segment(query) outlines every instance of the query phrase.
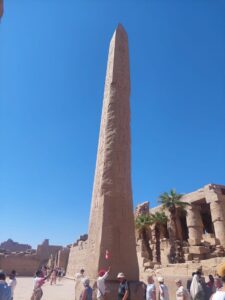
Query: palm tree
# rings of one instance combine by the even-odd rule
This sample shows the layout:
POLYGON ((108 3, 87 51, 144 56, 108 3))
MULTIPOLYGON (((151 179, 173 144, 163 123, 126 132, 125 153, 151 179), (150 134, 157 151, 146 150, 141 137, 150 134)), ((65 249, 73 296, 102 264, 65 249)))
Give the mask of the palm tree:
POLYGON ((176 193, 176 191, 177 190, 173 189, 168 193, 169 192, 165 192, 159 196, 159 201, 162 205, 162 208, 169 211, 173 225, 175 230, 174 234, 175 234, 174 238, 177 238, 178 233, 177 224, 176 220, 177 222, 178 209, 185 213, 186 213, 186 209, 185 211, 186 206, 190 205, 189 203, 182 201, 181 200, 181 199, 183 195, 181 194, 176 193))
POLYGON ((135 226, 139 233, 139 235, 143 241, 146 249, 148 253, 150 261, 151 259, 152 261, 152 251, 149 244, 149 238, 148 233, 151 223, 152 225, 152 220, 149 214, 143 214, 145 215, 140 215, 136 217, 135 222, 135 226))
POLYGON ((167 215, 166 217, 165 212, 161 211, 162 212, 157 212, 154 214, 152 214, 150 215, 151 219, 152 226, 154 223, 156 246, 156 261, 159 262, 161 261, 160 241, 160 238, 163 231, 163 224, 164 226, 167 222, 167 215))
POLYGON ((166 224, 168 220, 167 216, 166 216, 164 211, 159 211, 155 213, 150 215, 151 223, 152 224, 156 225, 154 226, 163 227, 161 226, 166 224))

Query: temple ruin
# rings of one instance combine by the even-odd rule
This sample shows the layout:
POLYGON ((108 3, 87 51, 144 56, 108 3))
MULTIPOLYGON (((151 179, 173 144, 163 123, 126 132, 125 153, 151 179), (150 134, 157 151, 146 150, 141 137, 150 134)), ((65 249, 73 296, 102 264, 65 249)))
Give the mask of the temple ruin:
MULTIPOLYGON (((181 201, 189 203, 184 212, 178 210, 176 217, 176 224, 177 228, 175 236, 170 237, 171 221, 168 212, 164 212, 167 214, 167 224, 161 225, 160 232, 160 236, 157 238, 155 233, 157 229, 156 224, 150 225, 147 235, 149 247, 152 252, 152 256, 150 260, 149 254, 146 248, 146 243, 137 237, 139 265, 143 272, 149 268, 165 267, 171 264, 194 263, 201 263, 202 261, 225 256, 225 186, 213 184, 209 184, 194 192, 182 196, 181 201)), ((139 215, 154 214, 157 212, 162 212, 162 206, 149 209, 148 203, 144 203, 136 208, 136 217, 139 215)))
POLYGON ((56 245, 50 245, 48 239, 45 239, 42 244, 38 245, 37 249, 33 249, 28 245, 19 244, 14 242, 10 240, 5 243, 2 243, 2 246, 0 250, 0 269, 3 269, 7 274, 11 272, 15 268, 19 276, 33 276, 38 269, 44 265, 51 264, 52 267, 58 265, 63 268, 66 269, 68 261, 69 247, 64 247, 56 245))

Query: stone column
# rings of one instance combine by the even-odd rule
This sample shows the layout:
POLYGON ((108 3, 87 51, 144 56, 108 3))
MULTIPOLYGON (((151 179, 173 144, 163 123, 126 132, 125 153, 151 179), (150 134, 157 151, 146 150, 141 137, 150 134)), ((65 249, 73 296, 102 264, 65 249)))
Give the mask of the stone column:
POLYGON ((177 234, 176 239, 181 240, 183 240, 182 232, 182 228, 180 218, 178 214, 176 217, 177 234))
POLYGON ((203 225, 202 220, 198 206, 193 204, 193 205, 187 207, 187 223, 189 239, 188 241, 191 246, 195 246, 200 245, 202 237, 203 231, 203 225))
POLYGON ((126 274, 128 280, 138 280, 139 274, 135 238, 135 234, 132 195, 131 178, 130 124, 130 82, 129 59, 128 38, 123 26, 119 24, 110 43, 102 113, 96 166, 92 198, 88 237, 88 257, 91 257, 92 261, 86 268, 87 273, 91 278, 95 278, 99 269, 107 269, 109 264, 105 257, 106 250, 110 251, 110 259, 111 271, 108 279, 114 279, 121 270, 126 274))
POLYGON ((215 236, 220 242, 221 245, 225 247, 225 201, 222 194, 220 189, 216 188, 216 186, 212 185, 208 185, 204 187, 205 196, 206 198, 206 202, 210 204, 210 208, 212 220, 214 226, 215 236))
MULTIPOLYGON (((122 271, 130 282, 130 299, 133 300, 143 299, 144 292, 142 285, 139 281, 139 271, 136 248, 134 220, 132 196, 131 177, 130 121, 130 82, 129 59, 128 38, 123 26, 119 24, 110 43, 102 113, 95 175, 93 189, 86 255, 84 266, 85 272, 90 278, 92 287, 96 284, 97 273, 101 269, 108 269, 109 265, 112 267, 106 284, 109 291, 109 300, 116 299, 118 290, 117 274, 122 271), (106 252, 110 254, 106 260, 106 252)), ((76 287, 76 297, 80 297, 80 292, 83 288, 82 283, 76 287)), ((93 295, 93 300, 97 297, 93 295)))

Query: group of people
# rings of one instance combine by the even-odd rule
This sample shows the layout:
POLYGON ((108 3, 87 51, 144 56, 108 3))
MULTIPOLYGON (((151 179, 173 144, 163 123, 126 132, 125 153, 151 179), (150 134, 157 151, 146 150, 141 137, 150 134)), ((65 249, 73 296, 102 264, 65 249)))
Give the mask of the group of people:
MULTIPOLYGON (((209 275, 209 280, 206 282, 200 271, 198 271, 192 274, 192 278, 187 283, 187 287, 184 287, 181 279, 175 280, 176 288, 176 296, 171 300, 225 300, 225 262, 219 266, 217 272, 218 276, 214 278, 212 275, 209 275)), ((158 286, 157 288, 153 276, 148 276, 147 281, 145 297, 145 300, 170 300, 169 295, 169 290, 168 286, 164 282, 163 276, 157 277, 158 286)), ((90 285, 90 280, 85 276, 83 268, 79 273, 77 273, 75 278, 76 284, 81 280, 83 283, 84 288, 83 289, 79 299, 75 300, 92 300, 93 290, 90 285)), ((107 271, 103 270, 99 270, 97 281, 97 300, 105 300, 108 292, 105 281, 109 275, 110 267, 107 271)), ((118 289, 117 300, 129 300, 130 298, 129 282, 126 279, 124 273, 120 273, 116 276, 119 282, 118 289)))
POLYGON ((43 294, 42 286, 43 286, 46 281, 50 281, 50 285, 56 284, 57 279, 57 277, 60 282, 61 278, 65 275, 65 273, 64 269, 60 268, 54 268, 52 269, 45 266, 44 266, 39 270, 35 273, 33 292, 31 298, 31 300, 39 300, 42 298, 43 294))
MULTIPOLYGON (((198 271, 192 274, 192 279, 188 280, 186 289, 183 285, 181 279, 177 279, 175 282, 177 288, 176 291, 176 300, 225 300, 225 263, 222 263, 217 269, 218 276, 214 278, 212 275, 209 275, 209 280, 206 282, 200 271, 198 271)), ((34 280, 34 286, 31 300, 40 300, 43 294, 42 287, 46 280, 50 280, 50 284, 56 283, 56 279, 57 277, 61 278, 64 274, 64 270, 60 269, 51 269, 44 267, 42 269, 37 271, 34 280)), ((169 288, 164 282, 163 276, 157 277, 158 286, 156 286, 153 276, 148 276, 147 280, 146 291, 144 299, 147 300, 169 300, 169 288)), ((16 276, 16 271, 12 270, 7 281, 7 275, 2 271, 0 271, 0 300, 13 300, 14 291, 17 283, 16 276)), ((93 296, 93 289, 90 285, 90 280, 85 275, 85 270, 81 268, 80 272, 75 275, 75 291, 78 286, 78 282, 82 282, 83 288, 78 300, 92 300, 93 296)), ((110 273, 111 268, 109 266, 108 270, 99 270, 97 278, 97 300, 105 300, 106 296, 109 292, 107 289, 106 280, 110 273)), ((129 282, 128 282, 124 273, 120 272, 117 276, 118 282, 117 300, 130 300, 130 295, 129 282)))
MULTIPOLYGON (((212 275, 209 275, 209 281, 205 283, 205 279, 202 275, 200 271, 194 272, 192 275, 192 279, 188 280, 187 284, 187 288, 184 287, 181 279, 175 280, 176 288, 176 300, 225 300, 225 263, 218 267, 217 274, 218 272, 219 278, 218 276, 214 278, 212 275)), ((146 300, 157 300, 155 299, 164 300, 169 300, 169 296, 168 287, 164 283, 163 277, 158 277, 157 279, 159 284, 158 289, 158 298, 156 292, 156 286, 154 282, 153 276, 148 276, 147 282, 146 293, 146 300)))
MULTIPOLYGON (((93 292, 93 290, 90 285, 90 281, 86 276, 85 278, 85 273, 84 269, 81 269, 80 272, 75 275, 75 295, 78 284, 81 280, 83 284, 83 289, 81 293, 81 294, 77 300, 92 300, 93 292)), ((104 270, 104 269, 99 270, 97 280, 97 299, 100 300, 105 300, 105 295, 110 292, 106 289, 106 284, 105 282, 109 275, 111 269, 109 266, 108 270, 104 270)), ((125 277, 124 273, 120 272, 117 276, 118 282, 119 280, 117 299, 120 300, 128 300, 129 298, 130 293, 129 288, 129 284, 125 277)))
POLYGON ((57 280, 57 278, 59 282, 65 274, 65 270, 62 268, 57 267, 53 268, 47 267, 48 266, 43 266, 41 269, 43 276, 47 278, 47 281, 50 281, 50 285, 56 284, 57 280))
POLYGON ((2 271, 0 271, 0 300, 13 300, 14 292, 17 283, 16 276, 16 271, 14 270, 13 269, 9 275, 9 279, 7 282, 7 277, 5 273, 2 271))

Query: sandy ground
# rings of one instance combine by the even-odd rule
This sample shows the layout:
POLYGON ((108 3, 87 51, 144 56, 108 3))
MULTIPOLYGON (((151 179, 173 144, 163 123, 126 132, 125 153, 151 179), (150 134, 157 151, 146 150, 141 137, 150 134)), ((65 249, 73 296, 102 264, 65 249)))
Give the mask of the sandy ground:
MULTIPOLYGON (((74 300, 75 296, 74 295, 74 282, 73 280, 65 279, 60 280, 62 281, 56 283, 56 285, 52 286, 47 282, 43 287, 43 295, 42 300, 74 300)), ((15 300, 30 300, 32 294, 33 284, 33 278, 23 277, 19 278, 17 278, 17 285, 15 290, 14 299, 15 300)))

